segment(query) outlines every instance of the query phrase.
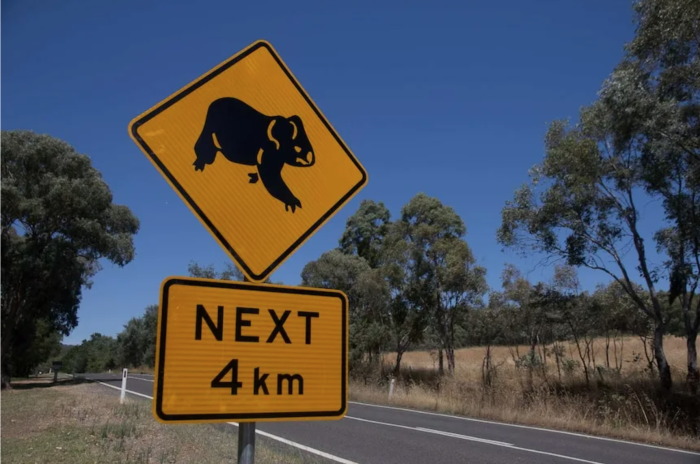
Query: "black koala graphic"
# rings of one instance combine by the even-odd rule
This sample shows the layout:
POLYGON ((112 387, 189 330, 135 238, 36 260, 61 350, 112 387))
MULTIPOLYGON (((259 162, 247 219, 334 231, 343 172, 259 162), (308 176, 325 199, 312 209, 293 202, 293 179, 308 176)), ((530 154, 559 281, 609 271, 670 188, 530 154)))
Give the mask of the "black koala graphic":
POLYGON ((219 152, 229 161, 244 165, 257 167, 257 172, 249 173, 249 183, 256 183, 260 179, 270 195, 284 203, 286 212, 291 208, 293 214, 297 207, 302 208, 300 200, 296 198, 282 178, 281 172, 285 164, 297 167, 309 167, 315 165, 315 155, 299 116, 268 116, 259 112, 244 102, 235 98, 220 98, 210 104, 203 129, 194 147, 196 159, 193 164, 196 170, 203 171, 205 166, 213 163, 219 152))

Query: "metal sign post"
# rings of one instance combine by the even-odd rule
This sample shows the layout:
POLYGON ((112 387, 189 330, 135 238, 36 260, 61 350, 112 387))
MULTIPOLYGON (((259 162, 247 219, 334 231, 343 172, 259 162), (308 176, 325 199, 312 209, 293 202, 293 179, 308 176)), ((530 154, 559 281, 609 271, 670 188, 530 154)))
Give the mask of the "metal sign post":
POLYGON ((58 380, 58 371, 62 366, 62 361, 53 361, 52 363, 52 367, 49 372, 53 371, 54 375, 53 381, 55 384, 58 380))
MULTIPOLYGON (((254 464, 255 446, 256 424, 255 422, 245 422, 239 423, 238 440, 238 448, 237 452, 238 456, 238 464, 254 464)), ((249 282, 248 278, 244 275, 244 282, 249 282)))
POLYGON ((256 426, 255 422, 247 422, 239 423, 238 440, 238 464, 254 464, 255 444, 256 426))

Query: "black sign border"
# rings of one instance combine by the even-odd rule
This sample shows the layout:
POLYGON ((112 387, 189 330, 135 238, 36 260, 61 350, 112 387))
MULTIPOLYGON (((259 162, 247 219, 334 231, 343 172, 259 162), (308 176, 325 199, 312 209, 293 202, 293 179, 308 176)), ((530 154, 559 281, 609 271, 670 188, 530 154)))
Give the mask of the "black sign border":
POLYGON ((131 126, 131 134, 134 139, 150 157, 160 170, 168 179, 224 248, 241 267, 247 276, 253 281, 262 282, 288 257, 351 197, 360 189, 366 185, 368 178, 365 170, 294 77, 271 46, 265 41, 258 41, 203 77, 165 101, 141 117, 135 120, 131 126), (291 82, 330 132, 362 175, 362 179, 334 205, 271 264, 261 274, 255 274, 194 201, 145 141, 138 135, 138 129, 151 119, 251 54, 261 48, 266 48, 291 82))
POLYGON ((160 317, 160 329, 158 351, 158 359, 157 386, 155 394, 155 410, 159 419, 165 422, 192 421, 213 421, 222 422, 232 420, 287 419, 292 420, 302 418, 321 418, 325 417, 340 418, 347 412, 347 316, 347 301, 345 296, 339 292, 299 287, 280 287, 232 281, 215 281, 177 277, 166 279, 162 286, 160 317), (342 324, 341 351, 341 406, 339 410, 333 411, 323 411, 268 413, 203 414, 166 414, 163 410, 163 399, 167 322, 169 289, 175 285, 246 290, 263 292, 332 297, 341 299, 342 324))

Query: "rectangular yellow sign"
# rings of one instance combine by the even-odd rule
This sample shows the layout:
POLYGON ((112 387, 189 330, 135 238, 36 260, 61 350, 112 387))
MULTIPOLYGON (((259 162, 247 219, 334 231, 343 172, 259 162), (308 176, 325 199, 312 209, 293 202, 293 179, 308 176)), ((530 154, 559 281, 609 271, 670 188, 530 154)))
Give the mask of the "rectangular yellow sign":
POLYGON ((162 282, 159 312, 153 411, 156 418, 163 422, 228 422, 340 419, 345 415, 347 407, 347 357, 348 305, 346 297, 341 291, 179 277, 171 277, 162 282))

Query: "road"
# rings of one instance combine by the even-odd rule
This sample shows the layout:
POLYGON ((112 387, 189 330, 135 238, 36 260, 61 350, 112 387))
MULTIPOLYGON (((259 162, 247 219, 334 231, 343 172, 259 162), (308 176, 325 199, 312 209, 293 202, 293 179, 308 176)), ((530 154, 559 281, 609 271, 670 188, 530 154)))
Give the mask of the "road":
MULTIPOLYGON (((413 464, 432 463, 554 464, 563 463, 618 464, 630 463, 639 464, 700 464, 700 453, 696 453, 560 431, 486 421, 447 415, 350 402, 347 417, 337 421, 257 423, 259 440, 273 439, 324 457, 330 462, 350 463, 413 464)), ((153 399, 153 375, 130 374, 127 383, 129 394, 153 399)), ((106 386, 121 387, 121 375, 99 374, 85 374, 86 378, 97 381, 106 386)))

